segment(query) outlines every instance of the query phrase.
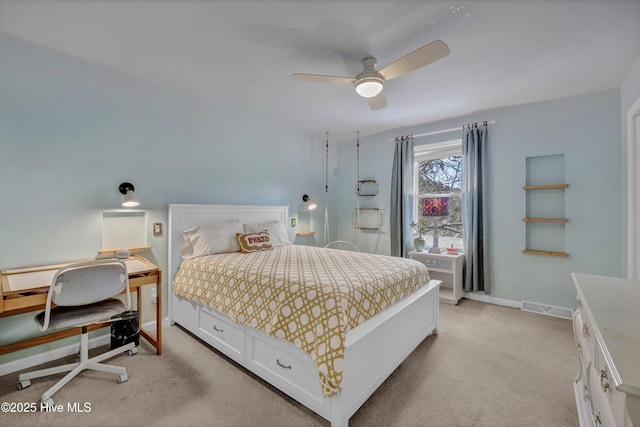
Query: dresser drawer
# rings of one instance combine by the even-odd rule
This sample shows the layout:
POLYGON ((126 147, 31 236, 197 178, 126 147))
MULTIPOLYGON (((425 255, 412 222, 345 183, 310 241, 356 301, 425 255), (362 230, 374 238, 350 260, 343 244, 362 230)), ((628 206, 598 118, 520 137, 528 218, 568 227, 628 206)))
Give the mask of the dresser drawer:
POLYGON ((203 339, 228 356, 240 363, 243 363, 244 343, 244 327, 225 316, 215 311, 202 306, 199 311, 198 322, 198 330, 203 339))
POLYGON ((246 366, 253 372, 262 377, 278 388, 301 402, 323 416, 330 416, 330 400, 323 397, 318 372, 310 357, 282 339, 276 347, 266 340, 267 336, 260 331, 247 327, 246 360, 246 366))
POLYGON ((617 426, 624 426, 625 400, 625 395, 617 390, 617 385, 614 380, 611 368, 605 358, 603 351, 598 342, 596 346, 593 365, 598 381, 591 385, 592 389, 597 388, 605 398, 605 404, 609 407, 617 426))
POLYGON ((589 380, 589 372, 591 368, 591 362, 585 363, 581 354, 579 357, 579 369, 577 377, 574 383, 574 391, 577 407, 580 425, 583 426, 591 425, 592 416, 593 412, 591 402, 591 394, 589 380))
POLYGON ((593 364, 589 372, 589 388, 591 400, 593 425, 596 427, 616 427, 617 425, 615 421, 608 401, 604 391, 600 385, 599 373, 593 364))
POLYGON ((593 361, 595 349, 595 333, 587 318, 583 316, 578 304, 578 308, 574 317, 573 328, 574 326, 574 334, 578 348, 578 350, 587 363, 593 361))
POLYGON ((426 256, 416 255, 412 255, 412 258, 416 260, 421 262, 429 268, 431 269, 435 269, 449 271, 453 271, 453 260, 450 259, 428 258, 426 256))

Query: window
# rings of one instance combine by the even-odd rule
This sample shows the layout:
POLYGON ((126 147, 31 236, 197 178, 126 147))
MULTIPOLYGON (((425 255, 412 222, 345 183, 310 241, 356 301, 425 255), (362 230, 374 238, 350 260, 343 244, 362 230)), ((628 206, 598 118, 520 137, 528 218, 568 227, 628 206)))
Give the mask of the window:
POLYGON ((427 241, 427 247, 433 246, 433 235, 436 224, 439 238, 439 247, 448 247, 454 245, 459 248, 463 246, 462 215, 462 195, 461 191, 463 166, 462 161, 462 140, 455 140, 416 146, 414 150, 415 156, 415 181, 414 185, 415 203, 414 218, 421 219, 427 231, 423 236, 427 241), (421 199, 434 196, 449 196, 449 216, 437 217, 421 217, 422 212, 421 199))

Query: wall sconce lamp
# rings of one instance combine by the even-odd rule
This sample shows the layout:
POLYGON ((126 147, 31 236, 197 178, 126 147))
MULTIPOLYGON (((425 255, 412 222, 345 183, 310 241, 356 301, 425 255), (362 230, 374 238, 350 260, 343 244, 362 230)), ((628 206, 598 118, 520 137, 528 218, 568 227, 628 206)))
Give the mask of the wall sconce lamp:
POLYGON ((303 195, 302 199, 307 210, 312 210, 316 209, 317 205, 314 201, 311 200, 309 196, 305 194, 306 195, 303 195))
POLYGON ((140 201, 134 193, 134 186, 130 183, 127 182, 120 184, 119 189, 120 193, 124 195, 122 205, 124 207, 135 207, 140 205, 140 201))

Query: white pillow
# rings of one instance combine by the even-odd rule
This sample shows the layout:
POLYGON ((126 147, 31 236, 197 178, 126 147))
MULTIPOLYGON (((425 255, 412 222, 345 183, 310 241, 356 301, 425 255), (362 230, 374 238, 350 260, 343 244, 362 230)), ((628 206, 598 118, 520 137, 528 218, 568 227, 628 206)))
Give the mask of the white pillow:
POLYGON ((190 259, 200 256, 219 253, 236 252, 240 252, 240 247, 235 233, 243 233, 243 228, 242 223, 238 220, 228 222, 211 224, 206 224, 195 226, 183 231, 184 243, 182 249, 182 259, 190 259))
POLYGON ((253 232, 268 231, 270 236, 273 247, 276 247, 286 245, 290 245, 291 243, 288 238, 286 229, 281 221, 272 221, 270 222, 258 223, 254 223, 244 224, 244 233, 253 232))

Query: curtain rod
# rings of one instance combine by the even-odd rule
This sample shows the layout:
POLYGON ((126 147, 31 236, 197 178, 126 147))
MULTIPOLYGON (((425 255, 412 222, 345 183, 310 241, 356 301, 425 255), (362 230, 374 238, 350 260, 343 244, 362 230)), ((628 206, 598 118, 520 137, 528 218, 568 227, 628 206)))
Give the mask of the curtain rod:
MULTIPOLYGON (((478 123, 463 125, 458 127, 447 129, 436 131, 417 134, 412 134, 391 139, 391 141, 396 141, 400 139, 410 137, 414 138, 418 138, 428 136, 444 133, 451 132, 457 130, 462 130, 466 127, 470 128, 471 126, 477 127, 478 123)), ((490 121, 484 121, 483 123, 485 126, 489 124, 495 124, 495 119, 490 121)))

